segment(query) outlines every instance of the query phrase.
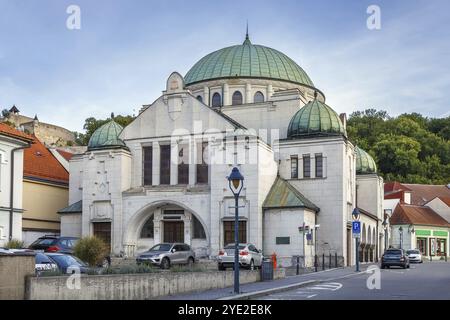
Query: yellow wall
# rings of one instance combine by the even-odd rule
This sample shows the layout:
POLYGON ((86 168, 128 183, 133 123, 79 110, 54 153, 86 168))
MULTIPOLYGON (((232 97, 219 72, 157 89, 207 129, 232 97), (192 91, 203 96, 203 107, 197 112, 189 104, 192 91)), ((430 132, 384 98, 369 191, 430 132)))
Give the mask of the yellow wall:
POLYGON ((25 211, 23 214, 23 230, 32 229, 53 230, 60 230, 60 216, 56 211, 68 206, 68 200, 69 192, 68 187, 55 186, 37 182, 24 180, 23 187, 23 208, 25 211), (27 218, 38 219, 55 221, 56 222, 33 221, 25 219, 27 218))

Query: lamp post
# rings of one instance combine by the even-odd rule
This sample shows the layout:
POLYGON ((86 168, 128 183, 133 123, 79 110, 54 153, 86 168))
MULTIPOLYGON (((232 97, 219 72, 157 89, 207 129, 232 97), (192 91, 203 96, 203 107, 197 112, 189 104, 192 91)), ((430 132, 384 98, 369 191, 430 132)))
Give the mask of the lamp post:
POLYGON ((239 223, 238 202, 240 193, 243 187, 243 182, 244 178, 239 171, 238 167, 234 167, 229 177, 227 177, 229 183, 229 187, 235 198, 235 224, 234 228, 235 248, 234 271, 234 290, 235 294, 239 294, 239 232, 239 223))
POLYGON ((385 242, 384 246, 384 250, 385 252, 388 248, 388 224, 386 220, 384 220, 382 224, 384 231, 385 242))
POLYGON ((400 241, 400 249, 404 248, 403 247, 403 229, 401 225, 399 229, 400 241))

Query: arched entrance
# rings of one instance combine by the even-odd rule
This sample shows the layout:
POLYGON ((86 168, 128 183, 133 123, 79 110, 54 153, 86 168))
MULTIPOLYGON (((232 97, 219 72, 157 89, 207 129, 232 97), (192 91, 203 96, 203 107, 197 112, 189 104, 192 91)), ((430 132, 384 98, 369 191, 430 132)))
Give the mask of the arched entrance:
POLYGON ((133 256, 150 248, 154 245, 165 242, 171 243, 178 242, 189 244, 200 258, 209 254, 209 233, 206 225, 200 215, 196 213, 184 204, 173 201, 164 200, 153 202, 144 206, 133 215, 127 224, 123 245, 125 253, 129 256, 133 256))

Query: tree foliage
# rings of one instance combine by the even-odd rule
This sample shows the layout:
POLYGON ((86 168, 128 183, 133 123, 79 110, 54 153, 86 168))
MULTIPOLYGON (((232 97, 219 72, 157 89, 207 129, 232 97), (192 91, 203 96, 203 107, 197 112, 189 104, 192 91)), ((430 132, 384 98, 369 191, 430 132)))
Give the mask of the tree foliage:
MULTIPOLYGON (((97 119, 93 117, 88 117, 85 121, 83 128, 85 131, 85 133, 74 132, 75 136, 75 142, 79 145, 84 146, 88 144, 90 138, 95 131, 103 125, 111 120, 111 118, 103 119, 97 119)), ((123 127, 125 127, 132 122, 136 117, 129 115, 122 116, 124 115, 118 115, 114 117, 114 121, 121 125, 123 127)))
POLYGON ((390 117, 386 111, 378 111, 374 109, 354 112, 349 117, 347 130, 351 141, 371 154, 377 163, 379 173, 387 180, 396 180, 402 182, 432 184, 448 184, 450 180, 450 117, 444 118, 428 118, 417 113, 403 114, 397 117, 390 117))

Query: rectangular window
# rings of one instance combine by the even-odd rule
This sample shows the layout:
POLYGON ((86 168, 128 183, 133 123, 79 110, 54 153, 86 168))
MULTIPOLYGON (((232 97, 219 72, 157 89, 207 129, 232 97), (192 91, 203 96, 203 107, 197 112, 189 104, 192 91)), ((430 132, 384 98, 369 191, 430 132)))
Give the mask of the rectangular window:
POLYGON ((152 161, 153 155, 153 148, 151 147, 143 147, 143 180, 144 186, 147 186, 152 185, 152 169, 153 165, 152 161))
POLYGON ((171 156, 171 146, 169 145, 161 145, 160 148, 160 184, 165 185, 171 184, 170 183, 170 178, 171 156))
MULTIPOLYGON (((223 222, 224 232, 224 246, 228 245, 226 244, 234 243, 234 221, 225 221, 223 222)), ((246 231, 246 221, 239 221, 239 226, 238 234, 239 232, 238 240, 239 238, 239 243, 245 243, 247 242, 246 231)))
POLYGON ((179 146, 178 155, 178 184, 188 184, 189 182, 189 150, 188 145, 183 145, 185 146, 179 146))
POLYGON ((304 154, 303 157, 303 178, 310 178, 311 176, 311 166, 310 155, 308 154, 304 154))
POLYGON ((320 178, 323 177, 323 158, 322 154, 315 154, 315 176, 316 178, 320 178))
POLYGON ((298 157, 296 156, 292 156, 291 159, 291 178, 294 179, 298 179, 298 157))
POLYGON ((207 162, 205 158, 207 155, 207 148, 208 144, 207 142, 203 142, 199 147, 199 151, 202 151, 197 153, 198 154, 197 169, 197 183, 200 184, 207 184, 208 182, 208 166, 207 162))
POLYGON ((290 237, 276 237, 276 244, 279 245, 289 245, 290 243, 290 237))

